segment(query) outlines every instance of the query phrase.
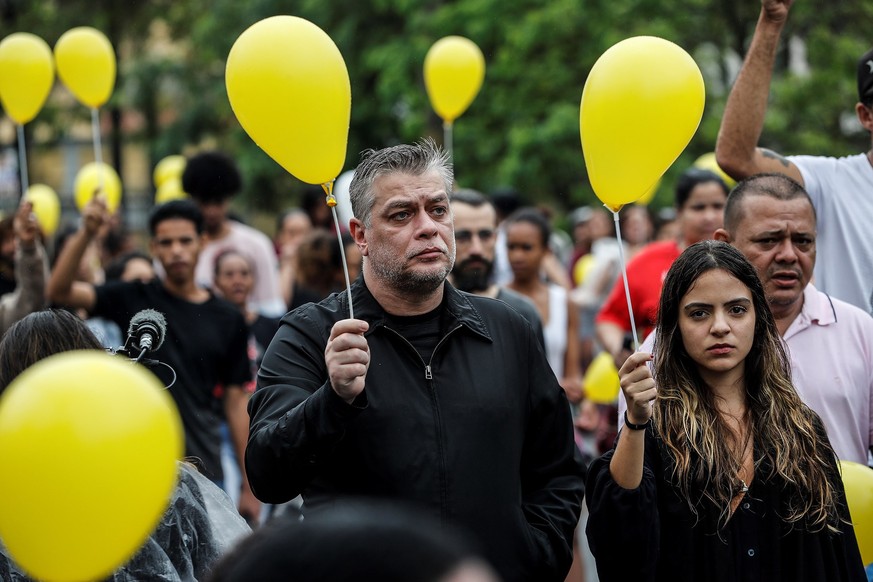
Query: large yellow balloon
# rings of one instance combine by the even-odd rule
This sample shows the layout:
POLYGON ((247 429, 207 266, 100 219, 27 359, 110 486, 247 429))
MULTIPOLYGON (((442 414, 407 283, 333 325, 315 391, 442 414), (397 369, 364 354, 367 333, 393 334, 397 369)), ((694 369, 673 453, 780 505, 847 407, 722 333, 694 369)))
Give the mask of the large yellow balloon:
POLYGON ((155 376, 140 366, 99 351, 64 352, 42 360, 20 375, 0 398, 0 463, 6 477, 0 481, 0 535, 13 559, 33 577, 56 582, 103 579, 132 556, 154 530, 172 494, 177 474, 177 461, 183 453, 183 432, 176 407, 155 376))
POLYGON ((161 159, 155 167, 153 174, 153 181, 156 188, 158 188, 167 181, 173 179, 180 179, 184 171, 187 161, 185 157, 181 155, 172 155, 161 159))
POLYGON ((841 460, 840 464, 847 500, 857 540, 864 565, 868 566, 873 564, 873 470, 866 466, 855 462, 841 460))
POLYGON ((0 101, 7 114, 17 123, 22 125, 32 120, 42 108, 54 82, 54 65, 51 50, 46 42, 36 35, 21 32, 9 35, 0 42, 0 101))
POLYGON ((61 208, 59 199, 55 191, 49 186, 42 184, 33 184, 28 188, 24 198, 32 203, 33 207, 33 212, 44 235, 51 236, 56 232, 59 224, 61 208))
POLYGON ((74 192, 76 205, 80 212, 92 198, 98 190, 102 190, 106 200, 107 208, 111 214, 116 211, 121 200, 122 192, 121 181, 115 169, 106 163, 90 162, 81 168, 74 181, 74 192))
POLYGON ((638 198, 635 202, 640 205, 648 205, 653 199, 659 188, 661 183, 661 179, 659 178, 648 191, 645 192, 642 196, 638 198))
POLYGON ((90 27, 78 27, 65 32, 57 41, 54 50, 59 77, 81 103, 95 109, 106 103, 110 97, 114 88, 116 73, 116 60, 113 48, 107 37, 100 31, 90 27))
POLYGON ((257 22, 241 34, 232 47, 227 60, 225 81, 231 106, 241 125, 258 146, 298 179, 311 184, 329 183, 340 174, 345 161, 351 106, 351 89, 347 70, 340 51, 326 33, 309 21, 293 16, 275 16, 257 22))
POLYGON ((480 48, 472 41, 462 36, 447 36, 432 44, 424 60, 424 76, 427 93, 434 111, 446 122, 450 123, 465 112, 477 95, 483 83, 485 72, 485 60, 480 48))
POLYGON ((181 181, 179 178, 172 178, 165 181, 157 188, 155 196, 155 204, 162 204, 171 200, 184 199, 188 197, 187 193, 183 189, 181 181))
POLYGON ((715 153, 711 152, 701 155, 693 164, 694 167, 710 170, 720 176, 731 189, 736 185, 736 181, 721 169, 717 162, 715 153))
POLYGON ((609 404, 615 402, 620 388, 618 372, 615 366, 612 356, 606 352, 600 352, 589 365, 585 372, 584 381, 585 396, 593 402, 601 404, 609 404))
POLYGON ((582 147, 589 178, 596 195, 608 207, 615 211, 625 204, 635 201, 652 188, 687 145, 699 125, 704 108, 705 90, 701 72, 693 60, 682 48, 664 39, 641 36, 621 41, 606 51, 595 63, 585 83, 580 106, 580 128, 582 147))

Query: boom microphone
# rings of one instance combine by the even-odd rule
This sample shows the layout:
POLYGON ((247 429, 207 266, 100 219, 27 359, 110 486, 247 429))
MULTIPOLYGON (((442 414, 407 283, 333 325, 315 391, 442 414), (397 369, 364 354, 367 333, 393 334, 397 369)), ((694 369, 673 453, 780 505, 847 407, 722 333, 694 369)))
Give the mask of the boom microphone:
POLYGON ((154 309, 145 309, 135 314, 131 319, 129 324, 127 341, 125 346, 129 352, 132 348, 138 349, 141 355, 147 352, 157 350, 162 344, 165 338, 167 325, 164 315, 154 309))

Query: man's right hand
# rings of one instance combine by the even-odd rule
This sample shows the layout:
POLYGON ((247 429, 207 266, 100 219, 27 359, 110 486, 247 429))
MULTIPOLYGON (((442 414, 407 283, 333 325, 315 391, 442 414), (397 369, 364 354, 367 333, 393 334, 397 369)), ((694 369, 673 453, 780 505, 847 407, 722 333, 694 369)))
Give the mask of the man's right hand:
POLYGON ((336 394, 349 404, 364 390, 366 374, 370 363, 370 354, 368 345, 364 335, 369 326, 366 321, 355 319, 347 319, 336 322, 333 327, 325 349, 325 360, 331 385, 336 394))
POLYGON ((37 238, 40 228, 36 217, 33 211, 33 203, 24 199, 17 210, 13 220, 13 229, 14 235, 19 242, 28 248, 33 248, 34 242, 37 238))
POLYGON ((769 21, 784 23, 788 16, 789 11, 794 1, 795 0, 762 0, 762 12, 769 21))
POLYGON ((82 221, 82 230, 91 238, 97 236, 103 226, 108 223, 109 216, 104 195, 97 194, 86 204, 81 213, 82 221))

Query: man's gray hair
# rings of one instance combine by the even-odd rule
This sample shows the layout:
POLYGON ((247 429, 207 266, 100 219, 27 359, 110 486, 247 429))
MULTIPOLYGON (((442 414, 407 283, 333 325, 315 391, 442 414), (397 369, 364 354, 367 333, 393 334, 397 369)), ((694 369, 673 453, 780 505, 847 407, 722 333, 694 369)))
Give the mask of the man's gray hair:
POLYGON ((370 226, 372 208, 375 202, 375 194, 373 190, 373 184, 377 177, 393 173, 405 173, 418 176, 434 171, 443 179, 447 196, 452 192, 453 178, 453 168, 447 152, 436 144, 430 137, 424 138, 413 144, 404 144, 377 150, 369 149, 362 152, 360 161, 349 187, 349 193, 353 214, 366 227, 370 226))

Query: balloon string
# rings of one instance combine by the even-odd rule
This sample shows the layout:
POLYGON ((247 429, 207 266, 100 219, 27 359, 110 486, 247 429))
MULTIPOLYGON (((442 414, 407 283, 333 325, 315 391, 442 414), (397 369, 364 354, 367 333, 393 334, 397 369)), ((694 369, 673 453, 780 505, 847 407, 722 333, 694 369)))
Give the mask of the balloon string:
POLYGON ((615 225, 615 229, 618 245, 620 262, 621 266, 627 305, 630 318, 630 323, 633 339, 634 352, 639 348, 639 343, 632 304, 629 289, 626 265, 624 255, 624 250, 620 229, 619 212, 614 209, 613 213, 615 225))
POLYGON ((99 114, 97 108, 91 108, 92 118, 92 131, 94 151, 95 161, 97 162, 99 181, 98 183, 100 192, 104 192, 104 172, 102 154, 102 149, 101 138, 99 128, 99 114))
POLYGON ((28 171, 26 156, 25 136, 23 124, 17 124, 18 146, 21 193, 22 199, 29 189, 28 171))
POLYGON ((444 148, 448 153, 449 158, 449 162, 454 166, 453 159, 453 121, 444 121, 443 125, 444 135, 444 148))
POLYGON ((321 185, 326 194, 326 203, 331 210, 340 251, 341 259, 344 275, 349 306, 349 317, 354 320, 354 314, 350 280, 347 262, 342 237, 342 231, 340 227, 340 223, 336 209, 337 202, 333 190, 334 180, 321 185))

